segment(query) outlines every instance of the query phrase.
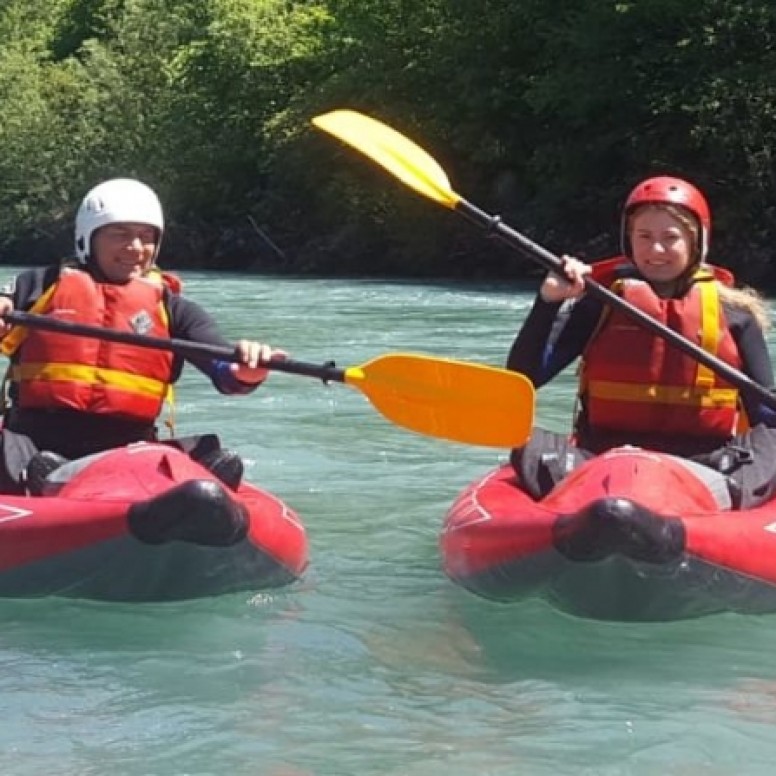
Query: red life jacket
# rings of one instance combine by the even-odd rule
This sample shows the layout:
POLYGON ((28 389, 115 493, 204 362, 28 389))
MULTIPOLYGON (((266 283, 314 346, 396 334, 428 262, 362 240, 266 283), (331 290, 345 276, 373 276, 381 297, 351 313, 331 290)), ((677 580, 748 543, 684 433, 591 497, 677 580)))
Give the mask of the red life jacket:
MULTIPOLYGON (((739 391, 709 369, 630 319, 622 311, 606 310, 584 353, 580 379, 580 394, 585 405, 587 425, 591 433, 622 432, 649 435, 679 436, 727 439, 735 432, 739 417, 739 391)), ((610 286, 626 301, 735 368, 741 369, 740 356, 725 319, 715 272, 711 267, 697 269, 689 292, 681 299, 665 299, 658 297, 647 282, 633 278, 616 279, 610 286)), ((623 266, 616 258, 603 264, 611 272, 618 272, 623 266)), ((599 269, 596 274, 606 283, 606 273, 599 269)), ((732 276, 726 275, 723 282, 731 282, 732 276)))
MULTIPOLYGON (((97 414, 108 414, 151 423, 159 414, 171 385, 173 353, 120 343, 27 328, 18 350, 18 358, 11 370, 11 378, 18 386, 18 403, 21 408, 66 408, 97 414)), ((158 273, 120 285, 95 282, 89 274, 80 270, 65 268, 54 286, 45 293, 46 302, 35 310, 66 321, 158 337, 170 337, 167 315, 163 302, 164 279, 158 273)))

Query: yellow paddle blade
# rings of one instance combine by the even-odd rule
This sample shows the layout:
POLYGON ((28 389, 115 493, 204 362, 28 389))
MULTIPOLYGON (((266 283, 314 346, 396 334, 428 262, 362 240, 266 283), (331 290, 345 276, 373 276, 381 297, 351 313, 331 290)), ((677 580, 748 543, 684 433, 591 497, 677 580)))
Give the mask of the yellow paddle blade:
POLYGON ((386 169, 415 191, 452 209, 456 206, 460 198, 451 188, 445 172, 428 153, 400 133, 377 120, 352 110, 337 110, 312 118, 313 124, 353 147, 386 169))
POLYGON ((343 381, 360 390, 381 414, 395 424, 422 434, 468 444, 504 448, 520 446, 529 438, 533 424, 535 400, 534 386, 523 374, 477 364, 414 354, 393 353, 378 357, 361 366, 346 368, 343 381))

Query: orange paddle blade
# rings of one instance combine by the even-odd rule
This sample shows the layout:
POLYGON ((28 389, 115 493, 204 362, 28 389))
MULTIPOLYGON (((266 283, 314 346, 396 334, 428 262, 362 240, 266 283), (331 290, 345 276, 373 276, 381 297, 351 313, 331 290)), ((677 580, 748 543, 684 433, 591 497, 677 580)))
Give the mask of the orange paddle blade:
POLYGON ((522 446, 530 435, 534 418, 535 396, 533 384, 523 374, 482 365, 416 354, 393 353, 378 357, 360 366, 347 368, 345 372, 345 382, 361 391, 381 414, 395 424, 422 434, 468 444, 504 448, 522 446))

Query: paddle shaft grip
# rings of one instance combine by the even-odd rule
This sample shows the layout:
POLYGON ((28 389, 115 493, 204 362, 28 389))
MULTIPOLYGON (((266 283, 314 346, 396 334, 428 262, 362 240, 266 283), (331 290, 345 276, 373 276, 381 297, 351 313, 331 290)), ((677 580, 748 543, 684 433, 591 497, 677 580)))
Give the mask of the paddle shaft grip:
MULTIPOLYGON (((4 319, 14 325, 51 331, 74 336, 82 336, 148 348, 169 351, 184 357, 206 357, 236 363, 240 362, 239 356, 233 348, 172 338, 154 337, 64 321, 48 316, 15 311, 5 315, 4 319)), ((315 364, 288 359, 284 359, 261 364, 267 369, 317 378, 327 382, 345 382, 345 370, 336 367, 332 364, 315 364)))
MULTIPOLYGON (((616 294, 590 277, 585 277, 586 291, 596 298, 616 309, 708 368, 743 392, 755 397, 767 407, 776 410, 776 395, 746 375, 632 305, 616 294)), ((455 210, 473 223, 485 229, 489 234, 537 261, 549 271, 563 276, 563 263, 561 259, 527 237, 501 222, 499 218, 488 214, 465 200, 461 199, 455 204, 455 210)))

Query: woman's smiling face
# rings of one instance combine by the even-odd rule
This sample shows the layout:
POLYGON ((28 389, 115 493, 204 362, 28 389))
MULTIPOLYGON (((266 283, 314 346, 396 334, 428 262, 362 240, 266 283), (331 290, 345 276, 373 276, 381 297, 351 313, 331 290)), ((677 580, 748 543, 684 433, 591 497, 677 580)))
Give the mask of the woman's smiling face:
POLYGON ((653 283, 659 284, 670 283, 678 279, 690 266, 693 260, 696 237, 686 223, 663 207, 651 206, 647 205, 639 209, 630 219, 630 240, 633 260, 637 268, 644 278, 653 283))

